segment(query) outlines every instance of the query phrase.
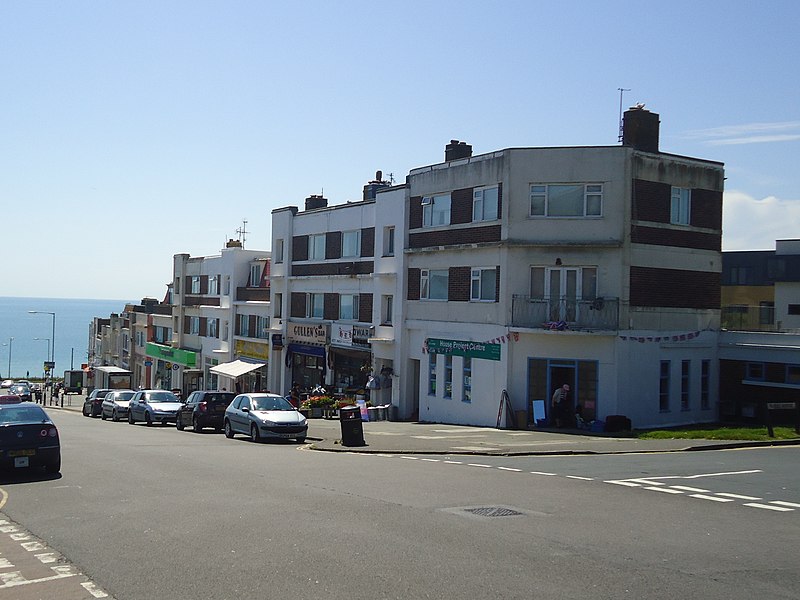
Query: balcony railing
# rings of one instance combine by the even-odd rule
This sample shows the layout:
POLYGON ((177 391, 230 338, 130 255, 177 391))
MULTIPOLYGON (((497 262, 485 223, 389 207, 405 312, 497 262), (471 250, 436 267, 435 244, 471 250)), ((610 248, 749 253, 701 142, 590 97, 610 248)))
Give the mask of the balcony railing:
POLYGON ((780 324, 775 322, 775 310, 774 306, 725 305, 721 307, 721 325, 723 329, 734 331, 781 331, 780 324))
POLYGON ((261 288, 263 287, 236 287, 236 301, 262 301, 266 302, 270 301, 270 287, 261 288))
POLYGON ((514 295, 512 303, 512 325, 516 327, 553 329, 588 330, 617 330, 619 326, 619 299, 607 297, 591 299, 580 299, 567 297, 545 298, 536 298, 514 295))

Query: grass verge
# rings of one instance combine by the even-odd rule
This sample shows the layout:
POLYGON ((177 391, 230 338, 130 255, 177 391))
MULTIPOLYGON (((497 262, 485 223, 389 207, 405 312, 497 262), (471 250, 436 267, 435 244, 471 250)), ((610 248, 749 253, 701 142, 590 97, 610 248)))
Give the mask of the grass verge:
POLYGON ((636 437, 640 439, 695 439, 728 440, 734 441, 739 440, 800 440, 800 435, 795 432, 794 428, 781 426, 773 428, 775 437, 770 438, 766 427, 751 427, 725 426, 717 424, 710 424, 664 429, 636 431, 636 437))

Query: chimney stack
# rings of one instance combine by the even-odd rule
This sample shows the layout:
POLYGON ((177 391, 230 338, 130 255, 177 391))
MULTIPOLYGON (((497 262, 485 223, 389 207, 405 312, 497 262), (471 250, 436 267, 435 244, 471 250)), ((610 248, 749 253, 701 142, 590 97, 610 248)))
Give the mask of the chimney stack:
POLYGON ((448 162, 454 160, 472 157, 472 146, 463 141, 455 140, 451 140, 449 144, 446 145, 445 152, 445 161, 448 162))
POLYGON ((648 152, 659 153, 659 126, 660 122, 658 114, 645 110, 643 104, 638 104, 625 111, 623 119, 623 134, 622 145, 631 147, 637 150, 648 152))
POLYGON ((320 195, 312 195, 307 197, 305 201, 305 210, 310 210, 327 207, 327 199, 320 195))

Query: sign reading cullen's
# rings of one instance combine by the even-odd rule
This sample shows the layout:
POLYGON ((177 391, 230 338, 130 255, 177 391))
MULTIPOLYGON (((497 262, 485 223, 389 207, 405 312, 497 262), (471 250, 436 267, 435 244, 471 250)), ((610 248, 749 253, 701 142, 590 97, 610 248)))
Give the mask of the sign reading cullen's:
POLYGON ((288 325, 287 337, 289 341, 294 343, 309 344, 316 344, 323 345, 327 343, 328 339, 328 328, 327 324, 312 324, 290 323, 288 325))
POLYGON ((433 354, 441 354, 499 361, 501 358, 501 346, 497 344, 467 341, 427 338, 426 351, 433 354))

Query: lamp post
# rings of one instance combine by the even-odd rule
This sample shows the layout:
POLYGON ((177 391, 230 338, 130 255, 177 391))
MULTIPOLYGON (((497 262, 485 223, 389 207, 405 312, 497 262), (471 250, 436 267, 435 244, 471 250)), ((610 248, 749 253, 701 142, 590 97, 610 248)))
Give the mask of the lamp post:
POLYGON ((52 351, 49 358, 51 362, 56 362, 54 361, 55 347, 55 334, 56 314, 55 312, 43 311, 29 310, 28 312, 31 314, 47 314, 51 315, 52 319, 52 351))
POLYGON ((8 346, 8 378, 11 379, 11 375, 12 345, 14 338, 10 336, 8 344, 4 343, 1 345, 6 346, 8 346))
POLYGON ((47 356, 49 361, 50 355, 50 344, 51 340, 48 338, 39 338, 37 337, 32 339, 39 341, 46 341, 48 345, 48 351, 47 356))

